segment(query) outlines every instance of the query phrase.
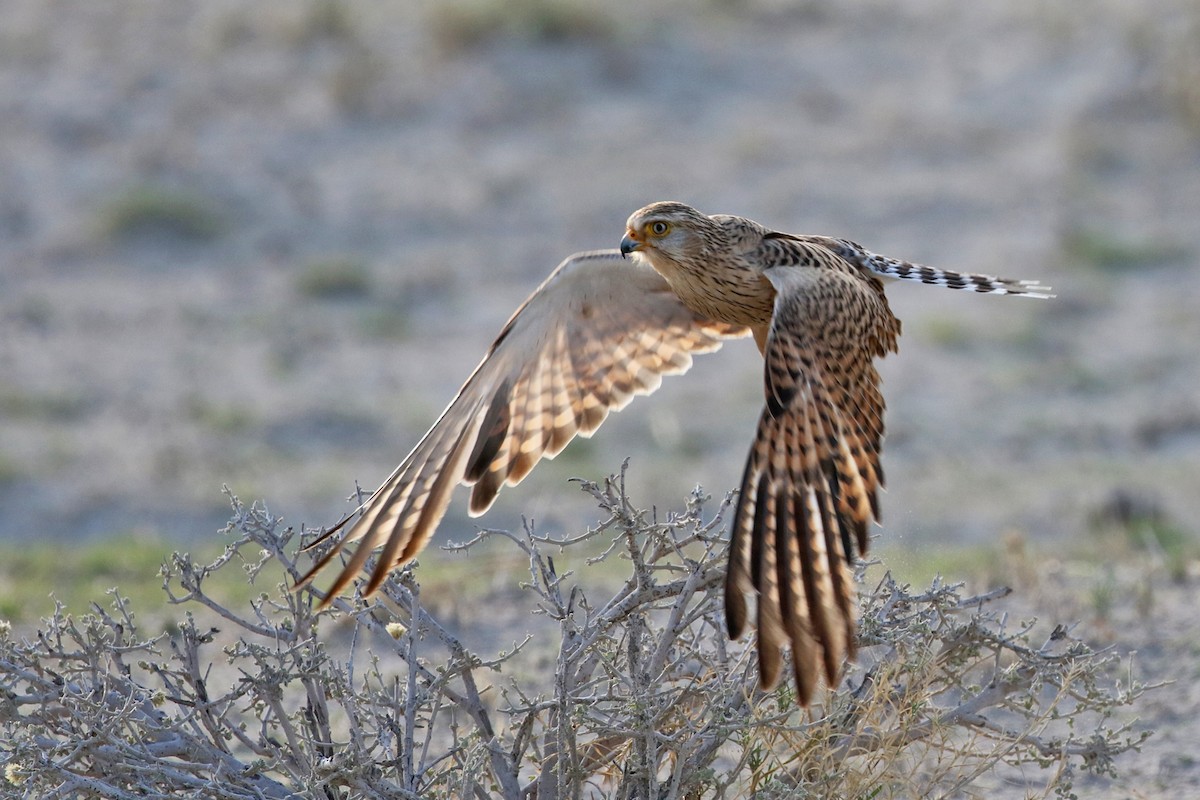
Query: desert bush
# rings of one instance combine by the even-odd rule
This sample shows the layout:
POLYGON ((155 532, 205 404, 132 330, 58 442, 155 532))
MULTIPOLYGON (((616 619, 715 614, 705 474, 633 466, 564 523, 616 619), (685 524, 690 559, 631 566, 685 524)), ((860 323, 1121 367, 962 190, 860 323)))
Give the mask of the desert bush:
POLYGON ((245 507, 234 498, 225 554, 206 566, 177 553, 162 570, 169 614, 165 632, 151 636, 120 592, 82 616, 59 610, 28 636, 0 627, 0 795, 52 798, 286 798, 897 797, 970 795, 979 781, 1014 771, 1027 797, 1070 794, 1078 772, 1112 775, 1115 757, 1145 739, 1115 717, 1143 693, 1112 655, 1095 652, 1061 626, 1046 632, 1033 621, 1011 624, 999 605, 1006 589, 973 596, 940 581, 917 593, 886 575, 863 593, 860 658, 812 709, 797 708, 789 685, 765 693, 758 688, 752 647, 725 639, 720 596, 728 542, 722 535, 729 497, 710 514, 698 488, 682 510, 663 518, 635 507, 625 493, 623 472, 601 484, 583 483, 605 514, 602 522, 570 539, 550 539, 528 526, 520 533, 486 531, 459 550, 489 539, 516 550, 529 567, 517 611, 544 621, 537 634, 498 654, 479 654, 422 602, 418 569, 401 569, 372 600, 341 598, 317 613, 318 590, 287 588, 300 573, 299 534, 260 506, 245 507), (242 566, 249 581, 277 582, 245 607, 231 607, 209 593, 210 576, 242 566), (577 576, 556 567, 554 555, 590 548, 577 576), (621 562, 616 591, 600 591, 621 562), (289 580, 266 578, 281 566, 289 580))

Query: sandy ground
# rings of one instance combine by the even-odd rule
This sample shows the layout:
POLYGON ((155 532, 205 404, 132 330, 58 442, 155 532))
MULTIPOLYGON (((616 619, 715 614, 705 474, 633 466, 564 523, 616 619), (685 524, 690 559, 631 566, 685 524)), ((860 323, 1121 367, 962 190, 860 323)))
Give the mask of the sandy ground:
MULTIPOLYGON (((210 535, 227 519, 221 484, 312 526, 334 521, 356 482, 376 486, 431 422, 519 301, 569 252, 617 245, 627 214, 653 199, 681 199, 711 213, 742 213, 777 229, 852 237, 878 252, 950 268, 1042 279, 1059 292, 1054 302, 972 296, 912 284, 888 289, 905 329, 900 354, 882 364, 889 406, 884 537, 893 544, 986 543, 1016 529, 1044 552, 1071 545, 1116 492, 1135 497, 1188 537, 1198 533, 1190 505, 1200 487, 1200 7, 1193 0, 1097 1, 1082 9, 1043 0, 1002 3, 741 0, 659 4, 476 0, 339 7, 326 3, 0 1, 0 537, 64 540, 139 529, 186 541, 210 535)), ((696 482, 718 493, 735 484, 761 399, 760 361, 745 341, 708 358, 504 495, 486 524, 514 527, 523 512, 560 528, 591 517, 589 502, 562 483, 570 475, 598 478, 632 455, 636 496, 674 507, 696 482)), ((1147 784, 1148 793, 1197 783, 1194 765, 1147 784)), ((444 528, 460 539, 473 528, 458 503, 444 528)))

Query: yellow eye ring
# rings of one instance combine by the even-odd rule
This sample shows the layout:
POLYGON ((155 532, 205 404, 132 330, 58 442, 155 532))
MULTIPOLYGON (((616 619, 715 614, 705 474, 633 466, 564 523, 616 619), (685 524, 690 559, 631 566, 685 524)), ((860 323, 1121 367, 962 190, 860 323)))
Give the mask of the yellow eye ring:
POLYGON ((647 227, 648 232, 655 237, 660 237, 664 236, 670 232, 671 227, 669 223, 662 221, 656 221, 649 224, 647 227))

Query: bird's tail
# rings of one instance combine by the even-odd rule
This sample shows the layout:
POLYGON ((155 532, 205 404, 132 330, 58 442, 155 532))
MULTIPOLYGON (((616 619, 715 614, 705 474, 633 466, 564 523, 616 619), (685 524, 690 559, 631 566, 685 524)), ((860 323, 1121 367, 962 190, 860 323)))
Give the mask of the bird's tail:
POLYGON ((1052 298, 1051 288, 1035 280, 1016 280, 981 274, 956 272, 913 263, 876 254, 849 240, 827 240, 828 246, 844 258, 856 262, 881 278, 914 281, 951 288, 990 294, 1022 295, 1034 298, 1052 298))
POLYGON ((963 273, 916 264, 867 252, 864 262, 869 269, 880 277, 912 281, 987 294, 1022 295, 1033 298, 1052 298, 1051 288, 1035 280, 1016 280, 983 274, 963 273))

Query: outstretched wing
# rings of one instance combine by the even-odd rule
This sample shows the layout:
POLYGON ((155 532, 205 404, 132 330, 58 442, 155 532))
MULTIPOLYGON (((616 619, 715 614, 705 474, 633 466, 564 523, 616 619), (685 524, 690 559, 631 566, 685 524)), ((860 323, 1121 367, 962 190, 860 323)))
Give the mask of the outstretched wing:
MULTIPOLYGON (((855 645, 854 585, 848 562, 867 548, 867 525, 878 516, 877 492, 883 481, 879 460, 884 404, 873 359, 895 350, 899 324, 888 307, 879 284, 840 262, 842 269, 807 266, 776 266, 764 272, 776 290, 774 311, 764 348, 766 401, 745 470, 733 526, 733 538, 726 588, 726 613, 730 636, 738 639, 748 624, 746 593, 756 593, 760 673, 764 686, 773 686, 780 676, 783 645, 790 645, 800 703, 809 703, 820 671, 833 686, 845 659, 853 656, 855 645)), ((827 250, 813 254, 824 263, 841 261, 827 250)))
POLYGON ((518 484, 542 457, 553 458, 575 435, 590 436, 611 412, 621 409, 636 395, 654 392, 664 375, 683 373, 692 365, 692 354, 718 350, 723 339, 748 335, 748 329, 701 319, 683 305, 665 282, 649 265, 623 258, 616 250, 575 254, 560 264, 511 317, 489 351, 439 419, 379 489, 364 504, 361 515, 341 541, 300 580, 300 586, 312 579, 349 543, 360 542, 331 587, 326 601, 340 593, 360 572, 373 549, 383 547, 365 591, 373 594, 391 570, 413 558, 427 543, 444 514, 455 485, 471 484, 470 513, 475 517, 490 507, 503 484, 518 484))

